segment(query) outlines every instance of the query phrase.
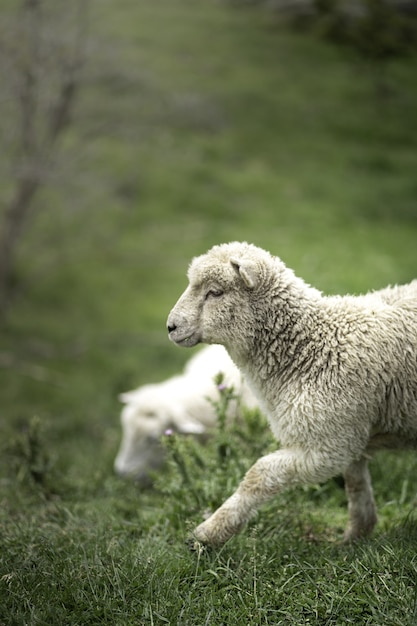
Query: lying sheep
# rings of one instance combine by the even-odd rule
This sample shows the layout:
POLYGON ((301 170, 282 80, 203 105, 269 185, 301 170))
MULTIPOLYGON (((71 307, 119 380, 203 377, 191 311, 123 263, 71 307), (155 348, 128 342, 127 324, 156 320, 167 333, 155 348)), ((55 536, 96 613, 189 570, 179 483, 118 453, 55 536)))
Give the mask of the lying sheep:
MULTIPOLYGON (((240 402, 252 409, 256 404, 253 396, 242 380, 242 376, 222 346, 214 345, 202 349, 188 361, 182 374, 160 383, 145 385, 133 391, 121 394, 120 398, 125 404, 121 412, 122 440, 114 463, 116 472, 122 476, 131 476, 143 484, 150 484, 149 471, 158 469, 162 465, 164 456, 160 438, 169 429, 178 433, 200 435, 210 430, 216 424, 216 413, 213 404, 208 400, 218 400, 218 392, 214 380, 216 374, 223 372, 225 385, 233 387, 240 402)), ((235 401, 230 403, 229 410, 230 414, 236 414, 237 406, 235 401)))
POLYGON ((198 526, 194 535, 197 540, 209 544, 222 544, 242 528, 261 504, 285 488, 304 483, 318 483, 342 473, 348 498, 349 522, 345 535, 346 540, 366 536, 372 531, 377 519, 370 477, 367 465, 372 452, 383 447, 417 446, 417 279, 408 285, 390 288, 362 296, 325 296, 299 278, 278 258, 250 244, 235 242, 213 247, 208 253, 193 260, 188 271, 189 285, 168 317, 169 338, 179 346, 193 346, 201 342, 223 344, 249 384, 282 447, 277 451, 260 458, 247 473, 237 490, 209 519, 198 526))

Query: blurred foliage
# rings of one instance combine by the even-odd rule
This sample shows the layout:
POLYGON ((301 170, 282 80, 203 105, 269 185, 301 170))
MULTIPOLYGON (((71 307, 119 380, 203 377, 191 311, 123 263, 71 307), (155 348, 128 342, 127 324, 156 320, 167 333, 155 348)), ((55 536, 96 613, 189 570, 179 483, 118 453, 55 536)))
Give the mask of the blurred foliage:
MULTIPOLYGON (((416 54, 417 48, 417 0, 298 0, 294 2, 285 0, 251 0, 251 4, 265 6, 272 16, 278 15, 278 19, 286 20, 295 27, 302 30, 310 30, 321 37, 339 46, 343 46, 351 50, 362 60, 370 64, 379 95, 384 95, 390 86, 387 81, 386 67, 389 62, 395 59, 416 54)), ((232 0, 232 4, 236 6, 248 4, 246 0, 232 0)))
POLYGON ((317 19, 323 34, 334 42, 349 46, 366 59, 378 63, 382 63, 394 58, 410 54, 417 49, 417 3, 413 0, 402 2, 392 2, 385 0, 365 0, 361 2, 347 3, 342 0, 315 0, 315 5, 317 13, 317 19))

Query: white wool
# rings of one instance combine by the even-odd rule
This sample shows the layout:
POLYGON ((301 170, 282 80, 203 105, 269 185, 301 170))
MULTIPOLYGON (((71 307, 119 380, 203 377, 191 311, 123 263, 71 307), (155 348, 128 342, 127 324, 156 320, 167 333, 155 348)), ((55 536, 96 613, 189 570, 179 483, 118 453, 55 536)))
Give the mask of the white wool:
POLYGON ((370 453, 381 447, 417 446, 417 281, 358 296, 325 296, 299 278, 278 258, 261 249, 246 243, 234 242, 213 247, 208 253, 193 260, 188 271, 189 284, 168 317, 169 338, 180 346, 190 347, 202 343, 222 344, 240 369, 268 419, 273 433, 282 445, 282 449, 261 459, 250 469, 236 492, 205 522, 196 529, 194 537, 206 543, 221 544, 241 528, 261 503, 284 488, 302 483, 323 481, 340 473, 344 474, 349 505, 350 520, 346 535, 349 539, 369 534, 377 520, 367 463, 370 453))
MULTIPOLYGON (((223 347, 213 345, 200 350, 186 363, 183 373, 158 383, 148 384, 120 395, 120 399, 125 404, 121 413, 122 438, 115 462, 115 471, 120 475, 133 477, 144 483, 149 483, 149 471, 158 469, 164 460, 163 448, 160 443, 161 436, 168 430, 186 434, 201 435, 211 430, 216 425, 216 412, 210 400, 217 400, 220 394, 213 378, 222 371, 224 378, 224 384, 229 387, 233 386, 243 405, 255 407, 254 398, 242 379, 242 375, 233 363, 223 347)), ((237 414, 237 404, 233 401, 230 406, 230 414, 237 414)))

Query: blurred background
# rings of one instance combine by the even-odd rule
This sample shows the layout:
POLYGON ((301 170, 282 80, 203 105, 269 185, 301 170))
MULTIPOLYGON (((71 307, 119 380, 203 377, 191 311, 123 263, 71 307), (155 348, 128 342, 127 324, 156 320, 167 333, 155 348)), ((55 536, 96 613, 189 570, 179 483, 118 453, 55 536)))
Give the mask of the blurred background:
MULTIPOLYGON (((0 15, 0 435, 4 446, 36 418, 53 446, 56 463, 71 474, 83 476, 88 472, 110 473, 120 438, 118 394, 146 382, 160 380, 177 371, 192 353, 169 344, 165 328, 166 316, 185 286, 188 261, 218 242, 248 240, 279 256, 305 280, 327 293, 357 293, 417 277, 417 31, 416 2, 342 1, 137 0, 99 1, 1 0, 0 15)), ((8 456, 3 454, 1 464, 11 464, 8 456)))

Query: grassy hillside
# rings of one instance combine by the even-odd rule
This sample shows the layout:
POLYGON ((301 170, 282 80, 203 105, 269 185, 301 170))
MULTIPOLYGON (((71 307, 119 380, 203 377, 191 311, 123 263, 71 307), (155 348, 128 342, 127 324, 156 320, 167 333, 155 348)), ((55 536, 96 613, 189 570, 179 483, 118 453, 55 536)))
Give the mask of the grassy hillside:
MULTIPOLYGON (((182 544, 188 525, 198 521, 216 489, 216 499, 227 495, 259 452, 242 446, 241 467, 229 467, 229 483, 207 484, 197 475, 195 487, 208 493, 196 504, 172 465, 156 492, 145 492, 113 476, 112 465, 120 439, 118 393, 148 381, 159 380, 177 371, 191 354, 170 345, 164 328, 167 314, 186 284, 185 273, 191 257, 224 240, 247 240, 271 250, 314 286, 330 293, 359 292, 415 278, 417 265, 417 107, 416 58, 410 58, 389 66, 390 91, 382 101, 376 97, 371 71, 357 58, 308 34, 293 32, 268 11, 207 0, 122 0, 91 5, 88 61, 71 128, 65 137, 51 184, 36 197, 38 211, 19 249, 17 298, 0 330, 1 457, 0 462, 0 624, 371 624, 375 626, 415 623, 415 511, 417 467, 415 455, 380 455, 372 465, 381 520, 373 540, 353 548, 338 546, 346 516, 344 494, 336 484, 288 493, 265 509, 251 528, 218 553, 197 555, 188 553, 182 544)), ((200 453, 210 469, 216 467, 216 442, 200 453)), ((4 198, 9 186, 4 180, 0 190, 4 198)), ((260 426, 255 437, 267 437, 260 426)))

